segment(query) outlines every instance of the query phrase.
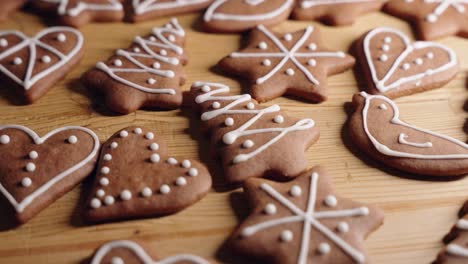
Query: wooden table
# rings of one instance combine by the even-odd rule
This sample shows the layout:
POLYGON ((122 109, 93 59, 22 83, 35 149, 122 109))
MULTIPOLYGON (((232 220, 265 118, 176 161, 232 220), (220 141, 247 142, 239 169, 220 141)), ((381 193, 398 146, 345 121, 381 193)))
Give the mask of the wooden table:
MULTIPOLYGON (((195 127, 190 127, 190 110, 161 112, 141 111, 124 116, 114 116, 101 104, 90 99, 88 91, 77 81, 81 74, 100 60, 105 60, 118 48, 127 47, 134 36, 147 34, 153 26, 163 25, 169 18, 162 19, 134 25, 121 23, 87 25, 81 29, 85 37, 85 56, 80 65, 43 98, 33 105, 23 106, 13 105, 4 96, 0 97, 0 124, 12 123, 26 125, 42 134, 54 128, 66 125, 82 125, 94 130, 103 142, 117 130, 130 125, 147 126, 164 137, 172 154, 202 160, 211 168, 215 184, 210 194, 200 202, 176 215, 154 219, 88 226, 81 223, 79 209, 86 193, 77 187, 19 229, 0 231, 0 263, 79 263, 92 254, 94 249, 108 240, 123 239, 141 239, 162 256, 168 256, 182 251, 212 258, 218 256, 223 263, 247 263, 242 259, 231 255, 222 245, 233 229, 248 213, 238 189, 227 188, 217 164, 207 153, 207 141, 195 127)), ((358 90, 352 70, 329 79, 330 100, 317 106, 281 97, 267 104, 278 103, 293 116, 314 118, 321 130, 321 140, 307 151, 307 156, 311 166, 319 164, 327 165, 339 194, 364 202, 375 203, 386 211, 385 224, 365 242, 373 263, 430 263, 442 246, 441 239, 456 221, 456 212, 467 198, 468 178, 450 182, 430 182, 413 180, 398 172, 384 170, 382 166, 359 154, 346 138, 343 126, 347 118, 345 105, 358 90)), ((467 100, 468 40, 454 37, 439 41, 457 51, 462 70, 457 78, 441 89, 398 99, 403 119, 410 123, 464 140, 467 136, 463 129, 467 118, 467 100)), ((218 35, 201 33, 198 29, 198 15, 178 16, 188 35, 187 50, 191 58, 187 68, 188 82, 183 88, 187 90, 193 81, 202 80, 221 82, 233 86, 233 92, 239 92, 238 82, 209 70, 218 60, 239 47, 240 35, 218 35)), ((398 28, 411 35, 411 28, 403 21, 378 12, 363 17, 352 27, 333 28, 314 23, 321 31, 326 44, 332 49, 347 50, 352 41, 368 30, 383 25, 398 28)), ((18 12, 7 22, 0 25, 0 29, 18 29, 32 35, 45 26, 37 16, 18 12)), ((300 29, 311 23, 287 21, 276 28, 281 31, 300 29)))

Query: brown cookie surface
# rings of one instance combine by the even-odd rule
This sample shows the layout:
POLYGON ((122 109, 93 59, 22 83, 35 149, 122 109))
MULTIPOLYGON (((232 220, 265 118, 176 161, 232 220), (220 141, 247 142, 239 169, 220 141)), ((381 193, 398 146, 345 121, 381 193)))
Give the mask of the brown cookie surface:
POLYGON ((26 222, 39 212, 69 191, 78 183, 92 172, 97 159, 100 143, 95 133, 84 127, 64 127, 56 129, 41 137, 27 127, 16 125, 5 125, 0 127, 0 191, 6 199, 10 203, 17 221, 22 224, 26 222))
POLYGON ((319 139, 319 130, 312 119, 300 119, 288 116, 278 105, 266 106, 261 106, 247 94, 239 95, 230 95, 230 88, 222 84, 197 82, 192 85, 190 94, 193 99, 194 108, 202 112, 201 118, 204 128, 210 132, 212 145, 220 157, 227 182, 241 182, 251 177, 260 177, 277 176, 287 178, 294 178, 307 168, 307 161, 304 152, 319 139))
POLYGON ((58 22, 68 26, 79 27, 91 22, 110 22, 121 21, 124 16, 124 11, 120 0, 35 0, 30 2, 34 8, 40 12, 47 14, 52 14, 57 17, 58 22))
POLYGON ((251 29, 260 24, 272 26, 287 20, 292 10, 294 4, 294 0, 215 0, 206 11, 203 18, 203 26, 207 31, 214 32, 219 32, 232 33, 245 31, 251 29))
POLYGON ((185 82, 185 74, 182 66, 188 62, 183 47, 185 40, 185 32, 176 19, 173 19, 162 27, 155 27, 150 35, 143 37, 137 36, 131 46, 125 50, 121 49, 117 50, 115 54, 105 62, 98 62, 95 68, 84 74, 81 79, 88 88, 104 94, 106 104, 111 110, 123 114, 127 114, 144 107, 151 108, 173 109, 179 107, 182 103, 181 85, 185 82))
POLYGON ((376 28, 367 33, 355 43, 356 50, 359 63, 368 85, 366 90, 370 93, 375 94, 382 94, 388 97, 393 98, 412 94, 442 87, 455 77, 459 70, 457 57, 453 50, 439 43, 423 41, 412 42, 409 38, 400 31, 390 28, 376 28))
POLYGON ((468 144, 450 137, 416 127, 401 120, 398 106, 387 97, 379 95, 370 95, 363 92, 353 97, 355 111, 349 119, 349 132, 356 146, 373 158, 391 167, 422 176, 439 176, 444 177, 464 175, 468 173, 468 144))
POLYGON ((353 24, 357 17, 370 12, 377 11, 381 9, 385 1, 379 0, 306 0, 300 0, 294 10, 292 15, 294 19, 303 20, 319 20, 327 24, 335 26, 341 26, 353 24))
POLYGON ((4 21, 8 18, 10 14, 16 11, 22 7, 28 0, 4 0, 0 1, 0 22, 3 21, 4 21))
POLYGON ((250 179, 245 182, 244 189, 252 210, 250 215, 237 229, 232 236, 230 243, 233 249, 241 253, 273 263, 289 264, 296 263, 364 263, 368 261, 363 245, 365 237, 378 228, 383 222, 383 212, 375 206, 362 204, 335 195, 331 182, 331 178, 323 167, 317 166, 290 182, 280 183, 259 179, 250 179))
POLYGON ((1 81, 6 85, 10 85, 14 87, 15 92, 27 103, 32 103, 47 93, 50 88, 67 74, 72 69, 76 66, 82 57, 83 37, 81 33, 73 28, 65 27, 53 27, 42 30, 33 37, 29 37, 18 31, 0 31, 0 67, 1 81))
POLYGON ((166 264, 207 264, 211 263, 201 257, 189 254, 181 254, 158 260, 153 258, 153 256, 148 253, 145 248, 133 241, 127 240, 115 240, 107 243, 101 246, 96 252, 91 260, 90 264, 166 264))
POLYGON ((448 1, 442 0, 390 0, 384 7, 384 11, 397 17, 410 21, 416 29, 419 38, 425 40, 431 40, 452 35, 457 35, 463 37, 468 37, 468 3, 464 0, 452 0, 448 1))
POLYGON ((328 95, 326 82, 327 76, 343 72, 351 68, 354 64, 354 58, 342 52, 331 51, 323 47, 321 43, 318 29, 311 26, 297 32, 281 34, 272 32, 262 25, 251 31, 247 46, 239 52, 233 52, 218 63, 219 67, 227 72, 235 74, 241 77, 245 77, 249 80, 250 92, 254 99, 260 102, 264 102, 285 95, 292 95, 315 102, 325 101, 328 95))
POLYGON ((114 134, 103 146, 100 159, 98 164, 96 178, 88 200, 88 207, 85 213, 85 218, 92 222, 98 222, 114 220, 157 216, 175 213, 197 202, 207 194, 211 187, 211 176, 205 167, 200 162, 185 159, 179 161, 173 157, 167 155, 167 148, 160 138, 147 129, 139 127, 128 127, 114 134))

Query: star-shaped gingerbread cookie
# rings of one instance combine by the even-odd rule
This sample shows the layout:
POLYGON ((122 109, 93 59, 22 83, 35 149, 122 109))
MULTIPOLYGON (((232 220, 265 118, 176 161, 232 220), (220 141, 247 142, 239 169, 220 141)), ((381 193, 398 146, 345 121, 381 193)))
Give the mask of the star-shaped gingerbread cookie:
POLYGON ((303 174, 291 182, 281 183, 257 179, 250 179, 244 184, 244 189, 253 209, 251 214, 231 237, 231 246, 237 251, 250 256, 266 260, 270 263, 279 263, 283 264, 296 263, 365 263, 367 259, 363 246, 363 241, 365 237, 380 226, 383 221, 383 212, 375 206, 361 204, 335 195, 330 181, 330 177, 323 167, 318 166, 303 174))
POLYGON ((292 33, 281 34, 272 32, 267 28, 261 25, 250 33, 248 44, 245 48, 238 52, 231 53, 217 64, 225 71, 248 79, 251 94, 258 102, 264 102, 285 95, 293 95, 314 102, 321 102, 327 100, 327 86, 326 82, 327 76, 343 72, 352 67, 355 62, 354 58, 342 52, 331 51, 324 48, 320 42, 319 32, 317 28, 310 26, 305 29, 292 33))
POLYGON ((427 40, 431 40, 443 37, 445 36, 456 35, 467 38, 468 36, 468 0, 393 0, 385 4, 384 11, 390 14, 403 19, 408 20, 414 24, 420 39, 427 40))

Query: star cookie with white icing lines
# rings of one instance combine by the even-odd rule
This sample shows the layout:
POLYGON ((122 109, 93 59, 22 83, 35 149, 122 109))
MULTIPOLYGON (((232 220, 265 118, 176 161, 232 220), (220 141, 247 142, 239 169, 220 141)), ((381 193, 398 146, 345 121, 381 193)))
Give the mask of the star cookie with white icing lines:
POLYGON ((112 22, 121 21, 124 16, 124 11, 123 6, 120 0, 36 0, 31 2, 32 6, 40 12, 55 15, 59 23, 70 26, 79 27, 91 22, 112 22))
POLYGON ((10 205, 16 220, 19 224, 24 224, 42 210, 69 191, 92 172, 97 159, 100 145, 99 139, 95 133, 87 128, 71 126, 58 128, 41 137, 32 130, 26 127, 18 125, 1 125, 0 130, 0 194, 4 196, 10 205))
POLYGON ((362 243, 366 237, 383 223, 383 212, 375 206, 361 204, 335 195, 331 182, 331 178, 323 167, 318 166, 290 182, 280 183, 258 179, 248 179, 244 185, 244 190, 252 208, 252 214, 237 228, 230 241, 230 245, 237 251, 249 256, 266 260, 270 263, 286 264, 329 263, 367 263, 367 257, 362 243))
POLYGON ((205 167, 197 161, 185 159, 177 159, 167 154, 167 148, 163 141, 151 131, 142 127, 129 127, 115 133, 103 145, 96 173, 95 181, 90 193, 85 212, 85 217, 88 221, 95 222, 160 216, 178 212, 195 203, 205 196, 211 188, 211 176, 205 167))
POLYGON ((354 58, 342 52, 331 51, 324 48, 321 43, 318 28, 310 26, 305 29, 292 33, 276 33, 261 25, 250 32, 247 46, 243 49, 227 56, 218 63, 219 67, 228 73, 247 78, 250 89, 250 93, 258 102, 264 102, 285 95, 293 95, 314 102, 321 102, 327 100, 327 76, 343 72, 351 68, 354 64, 354 58))
POLYGON ((363 73, 368 84, 366 88, 367 92, 374 94, 382 94, 388 97, 394 98, 412 94, 442 87, 454 78, 459 70, 458 61, 455 52, 451 49, 439 43, 426 41, 418 41, 414 42, 401 32, 395 29, 382 27, 373 29, 367 33, 356 42, 356 48, 358 60, 363 73))
POLYGON ((294 10, 292 15, 294 19, 303 20, 319 20, 327 24, 335 26, 352 25, 358 17, 364 14, 372 12, 379 11, 385 2, 382 0, 300 0, 294 10))
POLYGON ((463 37, 468 38, 468 0, 390 0, 384 7, 384 11, 397 17, 410 21, 415 27, 419 38, 425 40, 431 40, 453 35, 457 35, 463 37))
POLYGON ((98 62, 94 68, 82 76, 83 83, 89 88, 104 94, 106 105, 113 111, 123 114, 127 114, 142 108, 152 108, 171 109, 178 108, 182 103, 181 85, 185 83, 185 74, 182 67, 188 62, 184 51, 185 31, 174 18, 163 26, 153 28, 152 33, 144 37, 137 36, 130 47, 126 49, 119 49, 105 62, 98 62))
POLYGON ((194 109, 201 112, 201 119, 203 128, 209 131, 212 145, 221 160, 224 173, 227 182, 241 182, 251 177, 264 177, 275 176, 289 179, 296 177, 307 168, 308 162, 304 152, 319 139, 319 130, 314 121, 309 118, 300 119, 288 116, 279 105, 261 106, 249 94, 233 95, 229 93, 230 88, 224 84, 201 82, 197 82, 192 85, 190 94, 194 109))

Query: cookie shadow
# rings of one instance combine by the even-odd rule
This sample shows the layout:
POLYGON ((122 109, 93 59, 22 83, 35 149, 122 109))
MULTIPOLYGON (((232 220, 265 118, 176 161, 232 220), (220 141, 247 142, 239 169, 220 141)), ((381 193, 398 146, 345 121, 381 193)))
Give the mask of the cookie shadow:
POLYGON ((83 180, 79 187, 80 187, 80 192, 79 197, 71 216, 69 221, 70 225, 74 226, 75 227, 83 227, 88 226, 91 224, 84 220, 84 218, 83 214, 87 208, 87 201, 88 197, 90 194, 90 190, 92 190, 92 184, 93 184, 96 173, 96 167, 91 174, 83 180))
POLYGON ((356 58, 356 60, 356 62, 352 69, 356 82, 358 89, 357 93, 358 92, 367 90, 368 84, 366 81, 366 78, 362 78, 365 76, 364 73, 363 68, 359 59, 357 59, 358 57, 359 58, 358 46, 362 43, 360 39, 354 41, 351 45, 349 49, 349 54, 356 58))
POLYGON ((1 214, 0 221, 0 232, 8 231, 19 227, 21 225, 16 221, 15 217, 15 213, 8 201, 5 197, 1 196, 0 199, 0 216, 1 214))

